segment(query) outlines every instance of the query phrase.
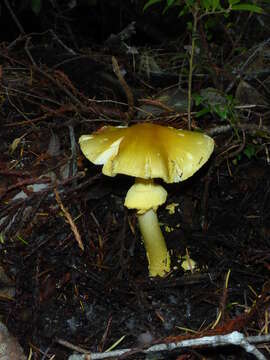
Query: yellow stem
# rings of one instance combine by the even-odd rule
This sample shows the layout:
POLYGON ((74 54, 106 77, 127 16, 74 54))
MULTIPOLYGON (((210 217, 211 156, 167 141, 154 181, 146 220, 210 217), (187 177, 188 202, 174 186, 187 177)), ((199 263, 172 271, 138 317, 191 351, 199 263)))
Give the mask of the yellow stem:
POLYGON ((142 214, 138 214, 138 219, 139 225, 143 238, 149 264, 149 276, 159 276, 163 277, 166 273, 170 271, 170 258, 163 235, 160 228, 156 212, 152 208, 146 212, 142 214))

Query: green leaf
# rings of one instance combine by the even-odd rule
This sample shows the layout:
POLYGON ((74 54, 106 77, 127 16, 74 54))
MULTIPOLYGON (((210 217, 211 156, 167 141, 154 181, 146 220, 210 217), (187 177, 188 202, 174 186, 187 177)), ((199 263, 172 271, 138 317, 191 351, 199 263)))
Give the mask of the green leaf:
POLYGON ((247 145, 244 150, 244 154, 249 158, 247 159, 251 159, 254 155, 255 157, 256 151, 256 150, 254 146, 252 145, 247 145))
POLYGON ((229 0, 229 4, 232 5, 238 4, 241 0, 229 0))
POLYGON ((42 4, 42 0, 32 0, 31 4, 31 8, 33 12, 37 15, 39 15, 41 10, 42 4))
POLYGON ((253 13, 263 13, 263 9, 260 7, 252 4, 242 3, 240 4, 232 5, 231 9, 237 11, 249 11, 253 13))
POLYGON ((212 5, 211 3, 212 9, 212 11, 216 11, 216 10, 221 8, 220 1, 221 0, 213 0, 211 1, 212 5))
POLYGON ((198 118, 210 112, 210 109, 207 107, 204 108, 196 113, 195 116, 197 118, 198 118))
POLYGON ((214 107, 213 105, 213 110, 221 119, 222 120, 227 120, 229 111, 228 112, 228 108, 223 108, 223 107, 219 105, 215 105, 214 107))
POLYGON ((221 0, 202 0, 202 2, 201 2, 204 9, 206 9, 208 11, 214 11, 218 8, 221 8, 220 1, 221 0))
POLYGON ((195 1, 197 0, 185 0, 186 5, 190 8, 195 6, 195 1))
POLYGON ((149 7, 157 3, 159 3, 163 0, 149 0, 145 5, 143 8, 143 11, 147 10, 149 7))
POLYGON ((162 12, 162 16, 163 15, 168 11, 169 7, 170 6, 166 5, 162 12))
POLYGON ((202 0, 201 3, 201 5, 204 9, 209 10, 210 10, 211 5, 211 1, 209 0, 202 0))
POLYGON ((192 99, 193 97, 196 106, 200 105, 203 101, 203 97, 201 95, 197 94, 193 94, 192 99))
POLYGON ((192 32, 193 27, 193 23, 190 21, 188 22, 187 23, 187 27, 188 31, 192 32))
POLYGON ((180 12, 179 11, 178 17, 184 16, 185 14, 189 13, 189 8, 186 4, 180 12))
POLYGON ((177 1, 175 0, 167 0, 167 6, 170 7, 177 1))

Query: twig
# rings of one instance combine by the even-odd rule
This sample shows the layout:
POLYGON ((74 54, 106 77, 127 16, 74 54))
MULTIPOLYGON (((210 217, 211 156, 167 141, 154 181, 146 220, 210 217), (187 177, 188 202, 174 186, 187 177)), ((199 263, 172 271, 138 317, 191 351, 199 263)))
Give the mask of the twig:
POLYGON ((212 136, 213 136, 228 132, 234 129, 235 128, 240 129, 244 131, 246 131, 250 133, 263 132, 267 134, 270 134, 270 127, 253 124, 248 124, 242 123, 244 124, 237 124, 233 126, 231 125, 225 125, 219 126, 212 128, 205 132, 209 135, 212 136))
POLYGON ((36 67, 37 67, 37 65, 34 59, 31 54, 31 53, 29 49, 29 45, 31 38, 32 37, 27 37, 25 43, 24 49, 30 60, 32 64, 36 67))
POLYGON ((226 306, 226 302, 228 293, 228 284, 231 271, 231 269, 229 269, 225 277, 225 281, 224 282, 222 295, 220 301, 219 308, 219 312, 216 320, 212 326, 211 329, 215 329, 218 324, 224 322, 226 306))
POLYGON ((127 113, 128 121, 133 117, 134 113, 134 97, 132 92, 130 88, 124 78, 120 70, 119 65, 115 57, 113 55, 112 60, 112 62, 113 70, 117 77, 124 91, 127 98, 128 104, 128 111, 127 113))
POLYGON ((0 175, 8 176, 23 177, 30 177, 30 173, 26 171, 24 172, 15 170, 3 169, 0 168, 0 175))
MULTIPOLYGON (((87 350, 86 350, 79 346, 72 344, 69 342, 65 340, 59 339, 57 339, 56 342, 65 347, 75 351, 79 352, 83 354, 87 354, 88 353, 87 350)), ((81 357, 82 360, 84 358, 80 355, 78 355, 81 357)))
MULTIPOLYGON (((146 349, 132 349, 130 348, 106 352, 100 353, 91 353, 83 355, 73 355, 69 356, 68 360, 97 360, 115 357, 119 358, 119 357, 127 355, 131 353, 134 354, 134 351, 146 354, 164 351, 172 351, 177 349, 195 347, 217 347, 228 346, 232 345, 241 347, 247 352, 253 355, 256 359, 261 360, 267 360, 266 358, 253 344, 266 342, 270 342, 270 335, 253 336, 245 337, 241 332, 235 331, 225 335, 221 335, 207 336, 201 338, 184 340, 179 342, 164 343, 153 345, 146 349)), ((58 340, 59 344, 66 345, 62 340, 58 340)))
POLYGON ((51 34, 52 38, 52 40, 57 42, 71 55, 76 55, 76 52, 65 44, 64 43, 56 34, 52 29, 49 29, 49 33, 51 34))
POLYGON ((17 26, 19 30, 22 35, 25 35, 25 32, 22 26, 14 12, 11 6, 10 5, 8 0, 4 0, 4 2, 7 8, 10 13, 10 14, 13 19, 13 20, 17 26))
MULTIPOLYGON (((72 157, 72 163, 71 176, 75 176, 78 170, 77 165, 77 149, 75 137, 74 128, 72 125, 68 125, 69 131, 70 141, 72 157)), ((76 185, 76 180, 75 183, 76 185)))
MULTIPOLYGON (((234 158, 241 153, 244 149, 246 145, 246 140, 245 131, 242 129, 241 128, 243 137, 242 140, 242 142, 236 150, 232 152, 228 152, 227 158, 234 158)), ((230 150, 230 148, 226 150, 226 152, 230 150)), ((233 145, 232 148, 234 147, 233 145)))
POLYGON ((108 320, 108 321, 105 331, 103 335, 100 343, 98 347, 98 349, 100 352, 103 351, 104 345, 108 336, 108 334, 110 331, 112 323, 112 319, 113 319, 111 315, 108 320))
POLYGON ((22 187, 29 185, 36 184, 46 184, 51 182, 51 179, 49 178, 39 178, 33 177, 35 178, 29 178, 21 180, 20 180, 16 183, 12 185, 11 185, 2 192, 0 192, 0 200, 1 200, 5 197, 7 193, 16 189, 22 187))
POLYGON ((226 94, 229 93, 236 83, 243 75, 243 74, 246 69, 254 60, 258 55, 270 42, 270 38, 269 38, 261 43, 260 43, 250 50, 251 54, 250 55, 242 65, 241 63, 241 67, 234 71, 234 79, 228 86, 225 91, 226 94))
POLYGON ((192 35, 191 33, 192 38, 190 55, 189 60, 189 65, 188 84, 188 130, 191 130, 191 117, 192 97, 192 90, 193 70, 193 65, 195 49, 196 41, 195 36, 196 36, 198 21, 198 9, 195 9, 194 13, 192 14, 193 16, 193 22, 192 35))
POLYGON ((71 215, 70 214, 64 206, 62 202, 58 192, 55 187, 55 189, 54 191, 56 200, 60 208, 64 214, 67 220, 70 225, 72 231, 74 235, 79 247, 82 251, 84 250, 84 246, 82 242, 81 237, 76 225, 72 219, 71 215))
POLYGON ((170 113, 174 111, 173 109, 160 101, 155 99, 153 100, 154 99, 149 99, 145 98, 147 99, 140 99, 140 102, 144 103, 142 104, 152 105, 158 107, 163 110, 167 112, 171 112, 170 113))
MULTIPOLYGON (((8 87, 4 87, 3 85, 3 87, 5 90, 6 95, 10 105, 24 118, 25 118, 27 122, 31 124, 35 129, 36 127, 31 120, 32 119, 30 119, 26 116, 24 111, 22 111, 15 105, 11 99, 10 95, 9 95, 10 93, 8 87)), ((14 122, 12 125, 14 126, 14 122)))

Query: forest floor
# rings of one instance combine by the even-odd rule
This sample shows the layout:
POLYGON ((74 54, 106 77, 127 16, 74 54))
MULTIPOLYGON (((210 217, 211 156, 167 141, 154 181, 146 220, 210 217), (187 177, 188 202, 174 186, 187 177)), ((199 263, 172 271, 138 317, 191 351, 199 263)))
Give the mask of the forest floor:
MULTIPOLYGON (((270 128, 269 101, 258 100, 263 91, 269 95, 270 85, 269 75, 259 82, 250 82, 253 101, 237 87, 240 104, 232 103, 228 97, 220 98, 217 108, 205 94, 200 96, 199 105, 209 109, 207 114, 196 118, 196 112, 202 109, 194 107, 192 129, 198 128, 213 137, 216 149, 207 164, 190 179, 178 184, 163 184, 168 193, 167 202, 158 209, 159 220, 172 258, 172 271, 163 278, 149 278, 145 252, 137 226, 136 214, 124 207, 125 195, 135 179, 122 175, 110 178, 101 174, 101 167, 92 164, 79 152, 78 139, 83 134, 89 134, 105 125, 122 125, 127 123, 127 116, 134 115, 129 124, 145 121, 138 110, 147 109, 147 121, 178 128, 187 128, 187 112, 175 110, 174 104, 160 104, 161 100, 156 97, 164 86, 145 78, 132 74, 132 60, 128 62, 124 56, 116 56, 119 62, 128 69, 127 81, 135 98, 135 108, 124 106, 126 93, 111 69, 111 54, 100 51, 74 55, 29 43, 26 37, 9 47, 5 45, 1 46, 0 109, 1 128, 0 142, 0 318, 28 355, 33 359, 67 359, 76 350, 102 352, 114 345, 114 349, 129 348, 135 350, 123 357, 137 359, 231 359, 252 359, 256 357, 240 347, 231 346, 207 348, 202 346, 144 355, 137 349, 156 343, 167 343, 206 336, 225 335, 237 330, 247 336, 268 335, 270 312, 270 164, 269 148, 270 128), (183 261, 187 257, 196 263, 192 269, 183 267, 183 261), (217 113, 222 110, 226 118, 221 120, 217 113)), ((257 349, 270 359, 269 343, 257 344, 257 349)), ((162 82, 175 84, 175 79, 166 74, 162 82)), ((194 77, 197 90, 203 85, 201 78, 194 77)), ((166 51, 166 59, 171 55, 166 51)))

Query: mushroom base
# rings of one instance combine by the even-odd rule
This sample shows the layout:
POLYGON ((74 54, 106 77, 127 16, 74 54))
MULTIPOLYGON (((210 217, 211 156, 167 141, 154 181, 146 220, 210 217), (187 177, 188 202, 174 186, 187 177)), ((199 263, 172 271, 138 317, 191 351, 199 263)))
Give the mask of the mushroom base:
POLYGON ((147 255, 149 266, 149 276, 159 276, 163 277, 166 273, 170 271, 170 258, 164 238, 160 228, 156 212, 151 209, 142 214, 138 214, 138 219, 140 230, 142 234, 147 255))

